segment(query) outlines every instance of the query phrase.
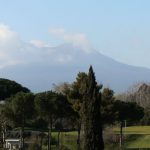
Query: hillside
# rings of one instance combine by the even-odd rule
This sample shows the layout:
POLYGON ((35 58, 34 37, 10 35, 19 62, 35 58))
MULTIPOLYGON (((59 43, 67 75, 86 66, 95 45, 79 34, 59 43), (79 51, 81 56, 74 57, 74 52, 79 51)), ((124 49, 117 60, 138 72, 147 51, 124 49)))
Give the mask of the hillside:
POLYGON ((24 87, 20 84, 14 81, 8 80, 9 79, 0 78, 0 100, 3 100, 13 95, 14 95, 19 92, 25 92, 26 93, 31 91, 27 88, 25 87, 24 87))

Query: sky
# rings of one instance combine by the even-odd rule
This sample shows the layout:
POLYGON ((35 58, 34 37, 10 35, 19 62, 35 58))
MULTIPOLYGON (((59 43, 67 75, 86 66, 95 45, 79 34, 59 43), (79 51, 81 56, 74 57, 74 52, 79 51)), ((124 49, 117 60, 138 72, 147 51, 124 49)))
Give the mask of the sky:
MULTIPOLYGON (((150 68, 150 58, 149 60, 150 52, 150 0, 123 0, 125 1, 117 0, 61 0, 12 0, 14 1, 6 0, 0 0, 0 68, 19 63, 24 60, 18 58, 23 58, 25 52, 21 53, 22 57, 18 54, 17 48, 21 51, 26 51, 26 56, 29 51, 36 51, 32 46, 41 47, 56 46, 63 43, 69 43, 80 46, 88 52, 92 49, 95 49, 101 53, 114 59, 124 63, 136 66, 140 66, 150 68)), ((36 59, 40 57, 41 53, 40 52, 36 59)), ((30 57, 30 61, 35 58, 30 57)))

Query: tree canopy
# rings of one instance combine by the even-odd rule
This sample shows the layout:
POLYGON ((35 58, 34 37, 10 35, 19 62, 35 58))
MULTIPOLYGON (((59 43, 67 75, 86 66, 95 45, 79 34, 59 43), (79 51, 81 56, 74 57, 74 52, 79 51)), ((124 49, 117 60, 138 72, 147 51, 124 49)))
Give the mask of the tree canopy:
POLYGON ((101 114, 103 123, 103 127, 105 125, 113 124, 116 120, 116 117, 117 113, 115 109, 114 108, 115 97, 114 96, 114 91, 108 88, 104 88, 102 92, 102 101, 101 104, 102 102, 101 110, 101 114))
POLYGON ((24 87, 20 84, 14 81, 6 79, 0 78, 0 100, 4 100, 9 97, 16 94, 16 93, 21 92, 27 93, 31 91, 27 88, 25 87, 24 87))

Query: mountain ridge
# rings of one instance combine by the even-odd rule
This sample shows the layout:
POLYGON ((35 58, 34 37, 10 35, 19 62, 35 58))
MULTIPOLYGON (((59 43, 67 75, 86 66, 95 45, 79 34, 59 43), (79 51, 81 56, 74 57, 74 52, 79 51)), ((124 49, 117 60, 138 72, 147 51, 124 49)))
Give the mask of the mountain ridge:
POLYGON ((87 52, 79 47, 74 46, 66 44, 54 47, 44 47, 37 50, 41 52, 39 54, 35 52, 26 54, 24 59, 28 59, 28 55, 32 55, 32 57, 36 57, 35 61, 30 61, 25 64, 18 64, 0 69, 1 73, 1 77, 4 78, 12 79, 18 82, 31 89, 32 91, 37 92, 51 89, 53 84, 53 83, 58 84, 62 82, 73 82, 75 79, 78 72, 87 72, 90 65, 92 65, 94 69, 97 81, 101 83, 105 86, 112 88, 116 92, 120 92, 125 91, 128 87, 137 82, 150 82, 150 69, 142 67, 133 66, 126 64, 121 63, 94 50, 87 52))

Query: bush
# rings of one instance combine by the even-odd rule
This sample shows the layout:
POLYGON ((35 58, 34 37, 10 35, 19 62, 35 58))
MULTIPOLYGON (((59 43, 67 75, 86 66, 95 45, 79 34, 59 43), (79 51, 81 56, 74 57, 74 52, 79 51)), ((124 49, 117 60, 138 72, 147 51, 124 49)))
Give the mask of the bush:
MULTIPOLYGON (((51 141, 51 145, 57 145, 57 142, 56 138, 52 137, 51 141)), ((43 141, 43 145, 48 145, 48 138, 44 138, 43 141)))
POLYGON ((40 150, 40 145, 39 147, 38 143, 36 143, 32 144, 31 147, 30 145, 28 150, 40 150))
POLYGON ((61 146, 60 149, 61 150, 71 150, 65 146, 61 146))

